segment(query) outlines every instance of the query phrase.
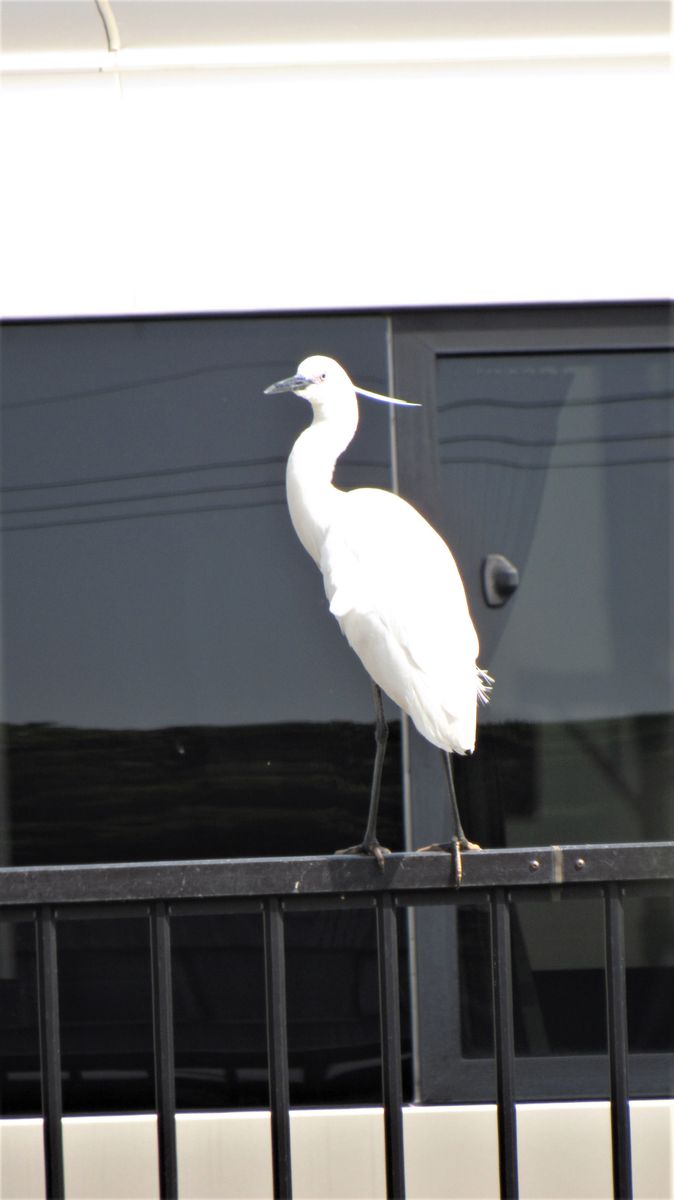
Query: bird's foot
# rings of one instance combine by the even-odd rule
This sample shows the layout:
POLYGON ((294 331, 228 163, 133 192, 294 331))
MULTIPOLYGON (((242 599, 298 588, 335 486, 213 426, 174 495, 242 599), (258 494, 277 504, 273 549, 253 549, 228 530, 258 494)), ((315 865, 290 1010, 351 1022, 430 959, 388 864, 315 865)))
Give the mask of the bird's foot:
POLYGON ((384 869, 385 857, 391 853, 388 848, 382 846, 376 838, 371 841, 364 841, 354 846, 348 848, 336 850, 334 854, 341 855, 369 855, 375 859, 381 871, 384 869))
POLYGON ((471 851, 480 850, 483 848, 478 844, 470 841, 465 838, 454 838, 450 842, 442 843, 436 843, 422 847, 417 850, 418 853, 433 852, 451 853, 457 846, 463 851, 471 851))
POLYGON ((465 837, 457 837, 446 843, 436 843, 418 849, 418 853, 433 852, 450 853, 453 859, 455 884, 457 888, 461 886, 463 875, 463 869, 462 852, 481 850, 479 844, 471 842, 465 837))

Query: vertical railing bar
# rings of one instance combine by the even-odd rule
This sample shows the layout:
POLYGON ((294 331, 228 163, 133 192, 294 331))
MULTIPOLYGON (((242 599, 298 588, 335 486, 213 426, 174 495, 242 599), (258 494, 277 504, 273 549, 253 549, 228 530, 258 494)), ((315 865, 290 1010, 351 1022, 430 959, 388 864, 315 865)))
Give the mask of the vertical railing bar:
POLYGON ((275 1200, 292 1200, 292 1184, 290 1134, 288 1048, 285 966, 284 916, 278 897, 268 897, 264 907, 264 939, 267 1039, 271 1125, 273 1184, 275 1200))
POLYGON ((405 1200, 405 1186, 402 1074, 401 1067, 397 918, 391 894, 386 892, 377 898, 377 936, 382 1065, 382 1085, 384 1112, 386 1181, 388 1200, 405 1200))
POLYGON ((498 887, 493 890, 491 899, 492 969, 497 1090, 497 1111, 500 1189, 502 1200, 516 1200, 519 1194, 518 1171, 517 1122, 515 1100, 514 1026, 513 1007, 512 960, 509 904, 504 888, 498 887))
POLYGON ((49 905, 38 908, 36 930, 37 976, 38 986, 38 1014, 42 1102, 45 1187, 47 1200, 61 1200, 65 1195, 62 1119, 62 1093, 58 979, 57 937, 54 911, 49 905))
POLYGON ((606 886, 604 894, 605 914, 607 1029, 608 1037, 611 1107, 611 1134, 613 1177, 613 1193, 616 1200, 631 1200, 633 1193, 631 1155, 631 1138, 628 1077, 628 1032, 625 963, 624 922, 623 896, 618 884, 611 883, 606 886))
POLYGON ((175 1077, 170 918, 165 901, 157 901, 152 905, 150 917, 155 1093, 156 1102, 159 1172, 159 1192, 161 1200, 176 1200, 178 1192, 175 1077))

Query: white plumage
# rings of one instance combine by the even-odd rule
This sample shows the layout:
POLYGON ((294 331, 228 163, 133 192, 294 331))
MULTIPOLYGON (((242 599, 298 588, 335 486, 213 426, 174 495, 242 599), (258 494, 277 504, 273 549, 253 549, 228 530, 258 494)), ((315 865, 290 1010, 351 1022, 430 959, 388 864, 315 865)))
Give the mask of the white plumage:
POLYGON ((440 749, 462 753, 473 750, 475 742, 476 703, 480 685, 476 668, 478 642, 470 617, 460 576, 446 544, 417 511, 399 497, 369 488, 348 493, 325 539, 320 563, 330 607, 348 640, 374 681, 411 717, 419 732, 440 749))
MULTIPOLYGON (((298 437, 287 463, 286 485, 290 517, 300 541, 321 570, 330 607, 348 641, 374 682, 409 715, 420 733, 434 745, 446 751, 464 754, 474 749, 477 701, 487 699, 490 678, 477 667, 478 639, 471 620, 460 574, 449 548, 432 526, 405 499, 381 489, 361 488, 343 492, 332 483, 336 461, 351 441, 358 426, 357 390, 342 367, 329 357, 313 356, 302 361, 296 375, 271 386, 267 392, 294 391, 312 403, 313 423, 298 437)), ((364 391, 368 396, 394 403, 405 403, 364 391)))

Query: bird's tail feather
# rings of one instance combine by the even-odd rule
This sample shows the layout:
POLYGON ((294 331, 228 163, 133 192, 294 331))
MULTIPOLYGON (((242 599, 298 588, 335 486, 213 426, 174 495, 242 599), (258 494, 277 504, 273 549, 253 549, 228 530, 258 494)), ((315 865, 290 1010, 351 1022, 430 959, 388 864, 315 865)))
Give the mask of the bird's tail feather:
POLYGON ((477 669, 478 681, 477 693, 479 702, 486 705, 490 699, 490 695, 493 688, 494 680, 486 671, 478 667, 477 669))

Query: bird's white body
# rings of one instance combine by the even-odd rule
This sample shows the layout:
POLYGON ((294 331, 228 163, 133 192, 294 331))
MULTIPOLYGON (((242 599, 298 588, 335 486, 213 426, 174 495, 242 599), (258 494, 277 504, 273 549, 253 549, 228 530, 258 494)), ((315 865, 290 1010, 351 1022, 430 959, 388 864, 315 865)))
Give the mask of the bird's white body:
POLYGON ((477 700, 486 698, 488 678, 477 667, 478 640, 469 613, 464 588, 454 559, 444 540, 410 504, 393 493, 368 487, 343 492, 332 483, 336 460, 353 438, 358 424, 358 407, 354 388, 345 372, 332 360, 316 356, 301 363, 299 373, 315 381, 300 392, 313 404, 314 422, 298 437, 288 461, 286 480, 289 511, 298 538, 321 570, 330 609, 370 676, 410 717, 421 734, 438 748, 464 754, 474 749, 477 700))

